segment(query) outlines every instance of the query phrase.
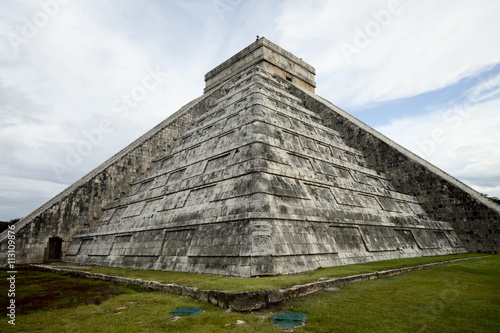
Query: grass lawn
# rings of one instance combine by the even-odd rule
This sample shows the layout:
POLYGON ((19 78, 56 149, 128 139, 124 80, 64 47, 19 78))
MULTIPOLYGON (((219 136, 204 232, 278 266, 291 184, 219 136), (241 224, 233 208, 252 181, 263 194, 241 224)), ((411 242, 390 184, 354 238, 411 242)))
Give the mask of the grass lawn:
MULTIPOLYGON (((340 291, 320 294, 291 301, 274 308, 248 313, 235 313, 192 299, 162 292, 153 292, 124 285, 68 277, 46 272, 22 270, 17 273, 16 296, 17 311, 16 326, 8 325, 4 314, 0 327, 1 332, 233 332, 285 332, 272 324, 271 319, 276 313, 284 311, 304 312, 308 318, 307 325, 293 329, 297 332, 500 332, 500 255, 475 260, 460 262, 409 273, 405 275, 383 280, 376 280, 345 286, 340 291), (191 307, 201 307, 206 311, 195 317, 183 317, 175 321, 169 321, 172 317, 169 312, 184 306, 191 307), (237 320, 246 322, 238 325, 237 320)), ((0 283, 0 289, 8 290, 4 271, 0 283)), ((1 298, 1 306, 5 310, 5 300, 1 298)))
POLYGON ((127 268, 113 267, 102 267, 98 266, 90 268, 78 268, 81 270, 90 272, 158 282, 175 284, 209 290, 221 290, 235 292, 262 290, 277 288, 282 289, 297 285, 304 284, 317 281, 321 278, 332 278, 379 271, 412 266, 436 262, 484 255, 485 254, 469 254, 447 255, 428 257, 422 257, 381 261, 352 265, 323 268, 310 272, 295 275, 252 278, 244 278, 205 274, 198 274, 178 272, 170 272, 154 270, 143 270, 127 268))
POLYGON ((363 283, 344 286, 341 291, 331 294, 324 294, 294 301, 291 305, 292 311, 307 312, 309 319, 305 332, 500 332, 500 255, 482 259, 445 265, 388 279, 382 279, 363 283))

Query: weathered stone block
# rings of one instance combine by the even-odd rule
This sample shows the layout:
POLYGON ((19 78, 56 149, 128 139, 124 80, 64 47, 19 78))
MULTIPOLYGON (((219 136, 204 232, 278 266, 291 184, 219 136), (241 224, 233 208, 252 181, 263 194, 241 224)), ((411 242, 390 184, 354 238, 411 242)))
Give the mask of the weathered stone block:
POLYGON ((265 291, 253 291, 251 292, 233 293, 227 296, 227 304, 229 308, 238 311, 248 311, 255 310, 263 308, 267 306, 267 295, 265 291))

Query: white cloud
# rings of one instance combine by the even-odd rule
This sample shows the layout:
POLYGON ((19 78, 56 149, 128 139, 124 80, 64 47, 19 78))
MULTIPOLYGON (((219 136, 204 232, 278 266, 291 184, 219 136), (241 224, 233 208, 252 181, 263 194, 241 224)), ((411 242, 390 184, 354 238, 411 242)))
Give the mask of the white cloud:
POLYGON ((278 27, 283 33, 283 43, 311 50, 303 56, 318 69, 318 93, 345 107, 360 106, 376 102, 411 96, 444 87, 500 61, 500 44, 496 42, 500 29, 498 18, 500 14, 500 2, 483 0, 473 4, 466 0, 430 1, 384 1, 356 1, 355 5, 341 1, 330 1, 316 2, 314 7, 305 1, 294 1, 283 5, 283 11, 278 21, 278 27), (382 10, 389 14, 393 2, 399 3, 400 12, 392 14, 385 20, 388 24, 380 24, 381 20, 376 18, 382 10), (342 44, 350 44, 359 50, 347 60, 341 48, 342 44), (380 30, 373 29, 378 25, 380 30))
POLYGON ((486 100, 500 95, 500 74, 493 77, 485 79, 479 84, 473 87, 466 91, 467 99, 471 101, 477 102, 486 100))
MULTIPOLYGON (((207 38, 197 44, 198 30, 208 35, 214 32, 206 28, 211 20, 201 18, 196 24, 186 21, 175 5, 150 2, 121 1, 120 6, 108 1, 92 2, 75 0, 60 6, 50 20, 29 37, 23 34, 26 24, 33 23, 33 16, 44 12, 37 2, 20 3, 11 0, 0 14, 0 130, 1 173, 11 184, 19 183, 18 193, 26 196, 24 210, 13 216, 0 216, 4 219, 22 216, 57 193, 62 185, 67 186, 98 165, 194 98, 202 94, 206 60, 199 52, 199 46, 209 48, 210 42, 207 38), (124 98, 140 91, 151 71, 161 72, 161 81, 148 80, 147 96, 132 101, 133 105, 124 112, 117 112, 117 100, 123 109, 124 98), (114 131, 105 133, 88 148, 88 134, 98 129, 103 120, 111 121, 114 131), (26 193, 28 185, 39 186, 41 180, 51 183, 46 192, 32 190, 30 194, 26 193), (8 38, 14 34, 24 39, 20 45, 13 45, 8 38), (44 199, 31 200, 33 194, 44 199), (191 35, 192 40, 188 46, 186 37, 191 35)), ((13 210, 2 209, 2 214, 14 214, 13 210)), ((214 51, 210 50, 204 55, 210 59, 214 51)), ((218 16, 213 8, 212 17, 218 16)))
POLYGON ((60 184, 55 184, 51 182, 40 180, 28 179, 24 177, 8 177, 0 176, 0 209, 2 212, 1 220, 8 220, 21 217, 26 214, 26 203, 34 205, 34 208, 41 205, 45 202, 47 197, 51 197, 63 190, 65 186, 60 184))
POLYGON ((477 104, 459 105, 427 114, 392 120, 390 124, 376 128, 381 132, 398 143, 481 192, 500 197, 500 135, 500 98, 486 102, 477 104))

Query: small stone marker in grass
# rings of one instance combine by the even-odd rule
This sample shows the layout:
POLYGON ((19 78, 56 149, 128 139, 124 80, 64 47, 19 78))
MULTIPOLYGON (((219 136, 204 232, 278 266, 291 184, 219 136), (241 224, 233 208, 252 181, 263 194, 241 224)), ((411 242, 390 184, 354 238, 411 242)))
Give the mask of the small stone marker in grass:
POLYGON ((203 311, 203 309, 194 307, 182 307, 170 312, 170 313, 175 316, 196 316, 202 313, 203 311))
POLYGON ((282 328, 288 328, 297 326, 304 325, 307 319, 306 315, 303 313, 278 313, 278 314, 274 316, 272 320, 274 324, 282 328))

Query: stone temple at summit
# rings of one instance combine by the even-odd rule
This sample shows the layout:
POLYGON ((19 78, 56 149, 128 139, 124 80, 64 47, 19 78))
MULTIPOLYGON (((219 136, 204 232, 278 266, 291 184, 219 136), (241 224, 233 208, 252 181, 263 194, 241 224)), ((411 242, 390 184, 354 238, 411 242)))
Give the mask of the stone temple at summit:
MULTIPOLYGON (((387 259, 471 252, 499 253, 500 207, 471 188, 390 140, 329 102, 315 95, 315 68, 264 38, 259 39, 206 74, 204 94, 191 102, 18 223, 17 228, 18 262, 36 262, 62 260, 83 264, 231 275, 244 277, 298 273, 324 267, 387 259)), ((2 249, 6 248, 6 236, 1 234, 2 249)))

